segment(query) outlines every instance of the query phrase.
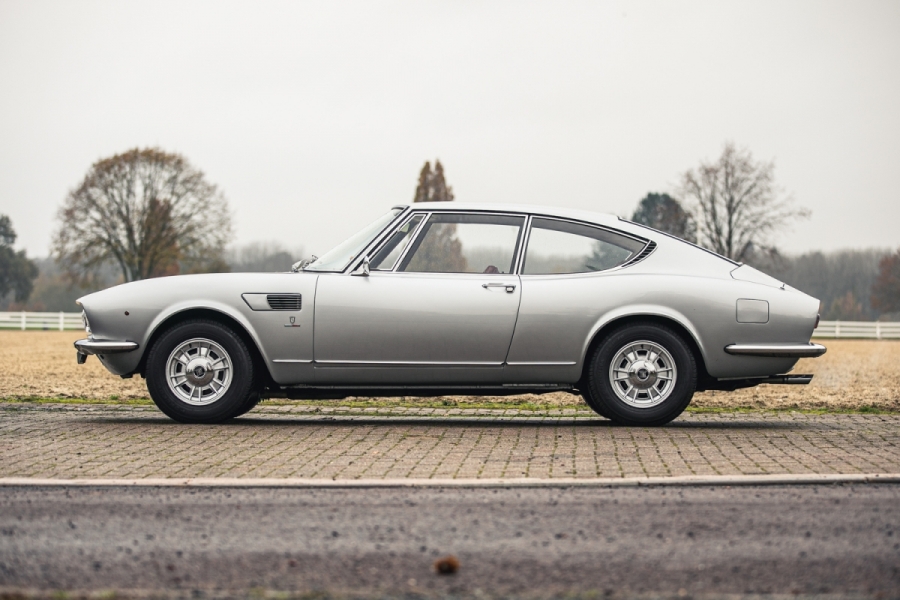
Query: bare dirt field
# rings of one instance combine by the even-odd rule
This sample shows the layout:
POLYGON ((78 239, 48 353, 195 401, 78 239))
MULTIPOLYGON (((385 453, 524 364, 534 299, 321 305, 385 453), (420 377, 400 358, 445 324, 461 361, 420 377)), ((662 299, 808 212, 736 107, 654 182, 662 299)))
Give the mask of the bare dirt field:
MULTIPOLYGON (((694 397, 692 408, 739 408, 855 410, 866 408, 900 412, 900 341, 824 340, 829 352, 819 359, 802 359, 794 369, 795 373, 811 373, 816 376, 810 386, 764 385, 734 392, 702 392, 694 397)), ((73 341, 84 336, 80 331, 0 331, 0 399, 41 398, 115 400, 147 399, 148 395, 145 383, 140 377, 122 379, 109 374, 93 356, 83 365, 76 365, 73 341)), ((564 392, 539 396, 480 398, 453 397, 452 402, 461 405, 475 402, 518 403, 526 402, 556 406, 584 406, 581 398, 564 392)))

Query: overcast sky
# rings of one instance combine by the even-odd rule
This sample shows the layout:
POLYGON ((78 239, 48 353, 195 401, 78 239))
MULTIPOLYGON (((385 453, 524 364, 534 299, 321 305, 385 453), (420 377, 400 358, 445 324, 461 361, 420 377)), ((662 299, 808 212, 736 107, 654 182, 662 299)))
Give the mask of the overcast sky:
POLYGON ((184 155, 226 193, 235 219, 235 242, 274 241, 320 254, 392 205, 411 201, 423 161, 439 157, 458 201, 538 203, 628 214, 648 191, 673 191, 683 171, 718 156, 726 139, 750 149, 757 159, 775 160, 777 181, 814 215, 780 235, 777 243, 788 251, 900 245, 900 2, 758 2, 341 2, 53 2, 0 0, 0 213, 9 214, 30 256, 47 256, 57 208, 95 160, 135 147, 155 146, 184 155))

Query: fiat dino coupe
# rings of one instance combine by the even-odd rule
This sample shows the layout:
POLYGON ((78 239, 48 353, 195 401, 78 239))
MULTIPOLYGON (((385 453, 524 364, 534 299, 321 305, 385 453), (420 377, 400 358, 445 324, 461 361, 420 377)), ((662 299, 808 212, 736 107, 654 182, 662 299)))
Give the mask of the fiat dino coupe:
POLYGON ((277 397, 313 399, 370 396, 492 395, 568 391, 581 394, 591 409, 619 424, 655 426, 670 422, 685 410, 696 390, 730 390, 762 384, 806 384, 813 376, 789 373, 799 358, 820 356, 826 348, 809 342, 818 321, 819 301, 758 271, 661 232, 609 215, 547 207, 453 203, 398 205, 323 256, 295 264, 291 272, 206 274, 167 277, 124 284, 80 298, 88 338, 74 342, 80 364, 93 353, 113 375, 145 377, 151 398, 168 417, 186 423, 216 423, 247 413, 263 398, 277 397))

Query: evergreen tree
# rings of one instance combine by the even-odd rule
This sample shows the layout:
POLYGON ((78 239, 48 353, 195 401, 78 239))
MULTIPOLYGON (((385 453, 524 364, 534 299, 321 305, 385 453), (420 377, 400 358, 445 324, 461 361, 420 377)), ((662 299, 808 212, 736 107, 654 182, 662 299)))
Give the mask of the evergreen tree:
POLYGON ((691 242, 696 242, 696 225, 689 213, 685 211, 679 202, 667 194, 648 193, 639 203, 631 218, 633 221, 676 236, 691 242))
POLYGON ((413 202, 453 201, 454 197, 451 187, 447 186, 442 165, 439 160, 436 160, 434 170, 432 170, 430 162, 426 161, 420 172, 418 183, 413 202))
POLYGON ((31 293, 33 288, 33 281, 38 275, 37 266, 27 258, 24 250, 14 251, 13 246, 17 237, 9 217, 5 215, 0 215, 0 298, 4 297, 11 292, 16 301, 25 301, 31 293))
MULTIPOLYGON (((422 243, 409 265, 407 270, 422 272, 466 272, 468 263, 462 253, 462 245, 457 236, 457 225, 453 223, 436 223, 429 225, 422 243)), ((442 164, 437 159, 433 171, 430 162, 426 161, 420 173, 413 202, 432 202, 453 201, 454 197, 451 187, 447 186, 442 164)))

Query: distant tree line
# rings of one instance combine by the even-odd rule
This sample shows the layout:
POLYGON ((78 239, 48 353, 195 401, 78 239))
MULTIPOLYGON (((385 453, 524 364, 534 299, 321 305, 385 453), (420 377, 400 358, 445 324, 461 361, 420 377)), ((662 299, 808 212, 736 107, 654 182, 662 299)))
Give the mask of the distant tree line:
MULTIPOLYGON (((75 311, 74 299, 89 292, 126 281, 180 273, 222 271, 246 272, 288 271, 303 249, 289 249, 274 243, 253 243, 239 247, 225 248, 232 224, 227 202, 216 186, 182 156, 155 149, 135 149, 95 162, 79 186, 69 194, 60 210, 52 255, 45 259, 27 259, 25 252, 12 249, 17 237, 8 217, 0 215, 0 310, 75 311)), ((631 220, 706 247, 731 259, 751 265, 821 300, 823 319, 859 320, 884 319, 900 320, 900 251, 873 249, 806 253, 794 256, 782 254, 773 240, 782 228, 809 215, 775 184, 774 163, 755 160, 750 152, 728 142, 717 159, 684 172, 677 188, 670 193, 648 193, 631 213, 631 220)), ((439 159, 421 167, 412 202, 454 201, 454 195, 439 159)), ((455 247, 455 227, 446 227, 436 252, 452 254, 455 247)))

